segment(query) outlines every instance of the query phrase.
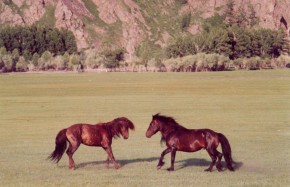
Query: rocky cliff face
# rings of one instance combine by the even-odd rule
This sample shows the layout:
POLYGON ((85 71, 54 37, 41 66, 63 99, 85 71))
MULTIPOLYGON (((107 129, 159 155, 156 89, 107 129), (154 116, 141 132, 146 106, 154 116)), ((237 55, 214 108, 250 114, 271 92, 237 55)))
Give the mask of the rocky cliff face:
MULTIPOLYGON (((179 22, 184 14, 189 13, 205 18, 212 16, 216 12, 222 12, 228 0, 189 0, 185 3, 181 3, 177 0, 159 0, 146 2, 130 0, 31 0, 0 0, 0 25, 6 24, 15 25, 30 25, 35 23, 41 24, 47 20, 51 20, 51 24, 58 28, 65 28, 71 30, 74 34, 77 40, 78 49, 91 47, 100 48, 107 46, 120 46, 125 48, 127 52, 126 58, 129 60, 133 58, 136 48, 144 41, 150 41, 161 46, 164 46, 169 37, 178 33, 179 22)), ((289 34, 290 25, 290 0, 235 0, 234 5, 235 11, 247 11, 250 4, 252 5, 260 21, 260 26, 267 28, 275 29, 282 27, 286 29, 289 34)), ((195 33, 199 31, 199 25, 195 22, 191 22, 188 31, 195 33)))
MULTIPOLYGON (((290 0, 235 0, 234 2, 235 8, 234 6, 236 12, 244 11, 248 11, 249 4, 252 5, 260 21, 260 26, 267 28, 276 29, 282 26, 288 29, 289 34, 290 14, 290 0)), ((205 1, 188 0, 188 4, 182 8, 188 10, 192 12, 196 12, 198 10, 202 15, 202 17, 209 17, 213 15, 217 7, 221 7, 226 6, 227 0, 203 0, 205 1)))
POLYGON ((107 24, 113 24, 119 21, 123 24, 121 26, 122 30, 122 34, 120 39, 121 43, 125 48, 128 53, 127 58, 131 59, 134 53, 136 48, 146 37, 144 32, 149 29, 141 12, 140 8, 134 1, 130 0, 119 1, 113 0, 92 0, 98 8, 99 16, 101 20, 102 20, 107 24), (144 26, 144 28, 141 27, 144 26))

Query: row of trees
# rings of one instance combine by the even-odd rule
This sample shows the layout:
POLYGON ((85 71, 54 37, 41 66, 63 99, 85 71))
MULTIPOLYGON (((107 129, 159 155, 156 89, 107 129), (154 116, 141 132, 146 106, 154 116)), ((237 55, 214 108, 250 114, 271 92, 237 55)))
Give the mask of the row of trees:
POLYGON ((30 60, 19 54, 18 50, 16 49, 9 53, 3 46, 0 50, 0 68, 2 72, 9 72, 14 71, 18 72, 33 71, 46 71, 50 70, 55 71, 81 71, 86 70, 109 71, 128 71, 135 72, 146 71, 189 72, 212 71, 221 71, 243 69, 251 70, 275 68, 283 68, 287 67, 290 68, 290 56, 286 55, 282 55, 275 59, 271 58, 252 57, 250 58, 239 58, 232 60, 227 57, 226 56, 214 53, 210 54, 202 53, 198 53, 194 55, 188 55, 181 57, 167 59, 161 60, 152 58, 145 62, 139 58, 135 58, 133 61, 129 62, 124 61, 123 56, 123 50, 121 49, 99 53, 95 50, 89 50, 83 53, 77 54, 70 54, 66 52, 62 55, 53 55, 50 51, 45 51, 42 55, 34 54, 30 60))
POLYGON ((70 55, 67 51, 62 55, 58 55, 54 56, 51 52, 47 51, 41 54, 43 55, 38 55, 38 53, 34 53, 34 55, 29 59, 24 56, 19 53, 18 49, 15 49, 11 52, 7 51, 3 46, 1 49, 0 47, 0 70, 3 72, 14 72, 12 71, 21 72, 32 71, 36 70, 41 71, 50 70, 72 70, 77 66, 79 65, 81 60, 79 55, 73 54, 70 55))
POLYGON ((17 49, 19 54, 23 56, 27 59, 31 59, 34 54, 42 55, 46 51, 48 51, 55 55, 63 55, 66 51, 70 54, 75 53, 77 49, 75 38, 72 32, 64 29, 60 30, 56 28, 51 28, 35 26, 5 26, 0 29, 0 47, 4 47, 9 53, 17 49))
POLYGON ((286 55, 282 55, 275 59, 271 59, 267 58, 263 59, 261 57, 241 58, 230 60, 228 57, 214 53, 210 54, 203 53, 199 53, 194 55, 188 55, 183 57, 173 58, 164 61, 163 63, 165 67, 166 71, 177 72, 190 72, 213 71, 229 71, 242 69, 249 70, 269 69, 278 68, 286 68, 284 67, 290 68, 290 56, 286 55))
POLYGON ((230 59, 245 58, 255 57, 258 56, 262 58, 276 58, 280 56, 283 52, 287 52, 289 49, 289 42, 285 38, 285 33, 281 30, 274 31, 269 29, 245 29, 234 26, 225 28, 215 27, 208 31, 204 31, 194 36, 182 36, 175 39, 170 43, 166 49, 166 53, 168 58, 172 58, 181 57, 192 54, 203 53, 216 53, 221 54, 230 58, 230 59))
POLYGON ((71 71, 73 70, 94 69, 100 68, 107 69, 115 69, 119 67, 122 62, 124 62, 124 50, 119 48, 114 50, 106 50, 99 54, 96 50, 90 50, 80 53, 74 53, 70 54, 66 52, 62 55, 60 54, 56 55, 47 50, 40 55, 36 52, 31 58, 27 58, 20 53, 18 49, 15 49, 11 52, 7 51, 5 47, 0 47, 0 70, 3 72, 11 72, 15 71, 19 72, 30 71, 37 71, 58 70, 56 71, 65 70, 71 71))

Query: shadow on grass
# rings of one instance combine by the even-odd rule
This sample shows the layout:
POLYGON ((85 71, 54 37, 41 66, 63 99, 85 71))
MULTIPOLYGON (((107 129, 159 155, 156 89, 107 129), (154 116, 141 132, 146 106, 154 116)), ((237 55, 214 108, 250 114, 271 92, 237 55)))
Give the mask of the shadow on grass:
MULTIPOLYGON (((179 170, 184 168, 187 167, 192 167, 196 166, 197 167, 199 166, 206 167, 205 170, 209 166, 211 162, 210 160, 194 158, 189 158, 191 159, 180 160, 175 162, 176 164, 175 170, 179 170), (179 166, 177 166, 178 163, 179 166)), ((124 160, 115 160, 122 166, 120 167, 130 164, 144 162, 149 162, 156 161, 156 165, 159 158, 160 157, 151 157, 149 158, 140 158, 124 160)), ((105 167, 105 160, 103 161, 98 161, 86 162, 78 164, 76 164, 76 169, 80 168, 84 168, 88 166, 95 165, 104 165, 105 167)), ((233 165, 233 166, 235 170, 239 170, 242 167, 243 163, 241 162, 237 162, 235 161, 233 165)), ((223 171, 227 170, 226 165, 227 164, 223 161, 222 160, 223 170, 223 171)), ((112 162, 110 162, 110 165, 113 166, 112 162)), ((166 165, 162 168, 166 169, 166 165)), ((213 169, 216 170, 215 166, 213 169)), ((69 167, 67 166, 62 166, 65 167, 69 167)))
MULTIPOLYGON (((211 162, 210 160, 202 159, 192 158, 190 159, 182 160, 175 162, 181 164, 181 166, 176 168, 175 170, 178 170, 186 167, 197 166, 205 166, 206 168, 209 167, 209 166, 211 162)), ((236 162, 236 160, 233 164, 233 166, 235 170, 238 170, 242 167, 243 163, 241 162, 236 162)), ((222 162, 223 167, 223 171, 226 170, 227 170, 226 165, 226 164, 223 160, 222 162)), ((216 167, 212 168, 215 169, 215 168, 216 167)))
MULTIPOLYGON (((125 160, 117 160, 119 159, 115 160, 121 165, 121 167, 126 165, 134 163, 147 162, 155 161, 159 159, 159 157, 153 157, 149 158, 141 158, 125 160)), ((103 161, 98 161, 88 162, 77 164, 76 163, 76 168, 83 168, 90 165, 96 165, 103 164, 105 167, 105 160, 103 161)), ((113 166, 113 164, 114 163, 110 162, 110 165, 113 166)))

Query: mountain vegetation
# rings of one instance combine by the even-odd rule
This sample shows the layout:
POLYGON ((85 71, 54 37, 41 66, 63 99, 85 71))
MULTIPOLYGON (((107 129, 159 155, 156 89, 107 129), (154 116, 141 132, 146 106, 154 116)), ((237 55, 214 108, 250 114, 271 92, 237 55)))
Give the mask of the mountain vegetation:
MULTIPOLYGON (((288 29, 283 27, 283 21, 287 23, 283 16, 281 20, 281 28, 272 29, 261 26, 261 20, 258 15, 256 5, 249 3, 243 6, 237 5, 238 1, 226 0, 222 6, 216 6, 211 16, 203 17, 203 13, 189 8, 194 5, 190 0, 160 1, 149 2, 137 1, 116 2, 112 14, 109 8, 106 13, 100 8, 105 5, 112 8, 105 2, 87 0, 83 1, 76 1, 74 5, 68 1, 53 3, 49 1, 44 1, 38 6, 45 7, 44 15, 32 24, 13 24, 1 23, 0 34, 0 68, 1 72, 44 70, 74 70, 127 71, 217 71, 240 69, 282 68, 290 66, 288 29), (74 30, 66 24, 68 28, 57 28, 60 19, 54 15, 59 14, 59 6, 70 8, 70 24, 85 26, 74 30), (87 47, 82 46, 83 41, 79 36, 86 37, 87 47), (73 6, 84 10, 79 13, 73 6), (133 18, 128 16, 132 14, 133 18)), ((25 7, 29 5, 30 0, 22 0, 28 4, 20 6, 21 2, 13 0, 2 2, 0 9, 0 14, 8 8, 17 15, 25 15, 25 7)), ((62 21, 68 19, 68 12, 62 12, 62 21)))

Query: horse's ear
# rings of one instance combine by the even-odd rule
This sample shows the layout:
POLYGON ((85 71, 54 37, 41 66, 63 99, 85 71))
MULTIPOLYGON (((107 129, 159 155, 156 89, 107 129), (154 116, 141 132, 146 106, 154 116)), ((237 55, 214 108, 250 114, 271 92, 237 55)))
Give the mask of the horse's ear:
POLYGON ((159 116, 160 113, 156 113, 155 115, 152 115, 153 119, 159 116))

